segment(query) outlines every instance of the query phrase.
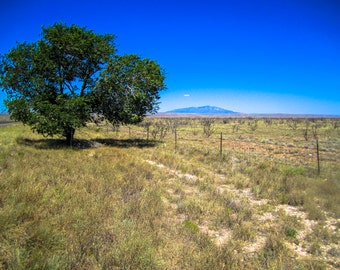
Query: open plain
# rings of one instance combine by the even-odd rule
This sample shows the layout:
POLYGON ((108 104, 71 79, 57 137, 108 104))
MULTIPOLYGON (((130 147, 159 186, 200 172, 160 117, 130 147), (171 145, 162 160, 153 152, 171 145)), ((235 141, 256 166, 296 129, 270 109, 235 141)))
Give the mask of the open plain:
POLYGON ((45 138, 32 132, 29 128, 18 123, 0 127, 0 268, 7 269, 336 269, 340 267, 339 231, 340 221, 340 118, 277 118, 235 117, 231 118, 175 117, 147 117, 140 125, 115 127, 105 123, 91 124, 76 132, 73 148, 68 147, 61 138, 45 138))

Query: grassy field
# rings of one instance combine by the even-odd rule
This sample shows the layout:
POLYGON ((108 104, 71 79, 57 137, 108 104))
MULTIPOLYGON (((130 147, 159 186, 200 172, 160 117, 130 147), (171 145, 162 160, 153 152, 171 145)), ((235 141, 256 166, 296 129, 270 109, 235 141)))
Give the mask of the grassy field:
POLYGON ((339 268, 340 186, 340 119, 198 118, 171 118, 149 117, 140 126, 125 126, 118 129, 106 124, 89 126, 77 132, 73 148, 66 147, 60 138, 45 138, 31 132, 29 128, 17 123, 0 128, 0 268, 7 269, 335 269, 339 268), (317 140, 319 145, 319 172, 317 160, 317 140))
POLYGON ((11 123, 13 122, 10 118, 8 114, 1 114, 0 112, 0 125, 3 124, 11 123))

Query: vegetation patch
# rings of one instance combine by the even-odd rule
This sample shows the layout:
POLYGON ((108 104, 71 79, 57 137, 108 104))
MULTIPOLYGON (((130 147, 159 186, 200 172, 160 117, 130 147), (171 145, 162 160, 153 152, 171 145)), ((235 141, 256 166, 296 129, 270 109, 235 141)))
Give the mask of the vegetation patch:
POLYGON ((339 187, 340 134, 334 119, 315 119, 321 149, 336 149, 320 152, 321 169, 318 175, 315 142, 312 137, 304 138, 305 122, 297 119, 257 119, 256 123, 246 118, 210 119, 212 130, 208 137, 204 132, 205 122, 195 118, 164 118, 147 117, 149 131, 161 126, 168 131, 153 138, 144 125, 115 127, 103 122, 80 129, 73 141, 79 143, 79 147, 70 148, 57 138, 47 139, 18 123, 0 128, 0 268, 9 269, 253 269, 336 269, 340 267, 338 262, 339 224, 339 187), (221 154, 221 132, 223 133, 221 154), (288 148, 295 151, 293 156, 288 148))

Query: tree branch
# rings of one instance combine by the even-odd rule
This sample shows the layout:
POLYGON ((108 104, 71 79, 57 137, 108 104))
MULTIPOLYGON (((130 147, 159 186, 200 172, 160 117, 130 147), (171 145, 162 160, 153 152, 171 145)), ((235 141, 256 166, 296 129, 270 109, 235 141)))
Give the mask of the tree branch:
POLYGON ((64 83, 72 95, 74 95, 74 91, 72 86, 71 83, 67 82, 69 81, 64 81, 64 83))

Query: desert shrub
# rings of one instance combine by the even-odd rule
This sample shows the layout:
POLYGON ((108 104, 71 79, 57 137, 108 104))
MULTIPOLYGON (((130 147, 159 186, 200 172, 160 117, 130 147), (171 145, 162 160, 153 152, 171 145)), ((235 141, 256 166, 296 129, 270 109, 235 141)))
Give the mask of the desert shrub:
POLYGON ((201 124, 203 127, 203 134, 208 138, 214 133, 214 129, 213 125, 215 122, 215 120, 211 118, 206 118, 201 120, 201 124))

